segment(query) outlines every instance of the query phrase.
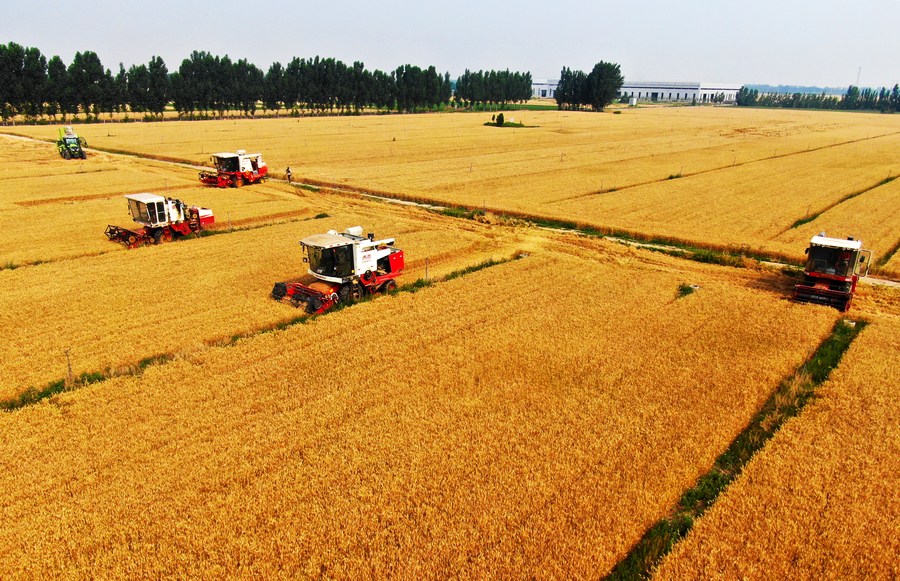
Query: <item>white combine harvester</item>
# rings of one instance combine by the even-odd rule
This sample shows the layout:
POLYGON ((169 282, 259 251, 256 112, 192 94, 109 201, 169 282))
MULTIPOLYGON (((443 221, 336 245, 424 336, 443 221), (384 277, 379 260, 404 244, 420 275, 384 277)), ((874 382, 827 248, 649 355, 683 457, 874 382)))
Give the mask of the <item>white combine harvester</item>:
POLYGON ((362 237, 362 228, 357 226, 340 233, 334 230, 304 238, 300 243, 306 255, 303 260, 309 264, 309 273, 315 280, 307 284, 300 282, 280 282, 275 284, 271 294, 278 301, 289 300, 296 308, 305 303, 306 311, 311 314, 323 313, 338 303, 354 301, 364 295, 390 291, 397 287, 395 280, 406 266, 403 251, 394 247, 394 238, 375 240, 374 233, 362 237))
POLYGON ((216 168, 216 173, 203 171, 198 174, 201 182, 207 185, 214 185, 221 188, 233 186, 239 188, 246 184, 258 183, 267 179, 268 168, 260 153, 247 154, 245 150, 239 150, 235 153, 226 152, 214 154, 209 158, 216 168))
POLYGON ((195 206, 189 206, 180 200, 147 193, 138 193, 123 196, 128 200, 128 208, 133 220, 142 227, 130 229, 108 224, 105 235, 112 241, 120 242, 129 248, 134 248, 148 244, 158 244, 170 241, 177 237, 193 234, 210 227, 215 222, 212 210, 195 206))

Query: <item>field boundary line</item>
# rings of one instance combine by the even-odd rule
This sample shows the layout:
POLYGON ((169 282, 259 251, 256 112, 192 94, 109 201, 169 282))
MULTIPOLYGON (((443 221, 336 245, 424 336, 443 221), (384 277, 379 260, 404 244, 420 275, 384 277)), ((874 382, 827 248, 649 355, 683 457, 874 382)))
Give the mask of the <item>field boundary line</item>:
POLYGON ((649 578, 657 565, 691 529, 695 520, 703 515, 735 479, 739 477, 748 461, 775 435, 786 420, 799 415, 811 399, 816 398, 816 389, 827 380, 832 370, 837 367, 846 351, 869 322, 861 319, 856 321, 840 317, 835 323, 830 334, 822 341, 815 351, 795 372, 780 383, 747 425, 732 441, 707 472, 699 477, 694 486, 686 490, 668 513, 648 529, 641 538, 605 578, 609 580, 629 580, 649 578))
MULTIPOLYGON (((10 412, 35 404, 64 392, 71 391, 93 384, 120 377, 140 377, 148 367, 162 365, 176 360, 175 353, 161 353, 141 359, 135 363, 118 364, 119 369, 108 368, 104 371, 83 372, 76 377, 68 377, 49 382, 40 388, 32 386, 24 390, 17 395, 0 401, 0 412, 10 412)), ((187 356, 210 348, 227 348, 235 346, 238 341, 310 322, 316 318, 338 312, 356 305, 370 302, 379 298, 380 294, 374 297, 369 297, 350 303, 340 304, 321 315, 310 315, 305 313, 259 327, 253 330, 224 337, 204 340, 201 347, 179 351, 179 357, 187 356)), ((439 277, 428 279, 420 278, 412 282, 401 285, 388 294, 415 293, 427 288, 450 281, 487 268, 501 265, 528 257, 529 253, 515 252, 512 256, 496 259, 492 258, 451 272, 439 277)))

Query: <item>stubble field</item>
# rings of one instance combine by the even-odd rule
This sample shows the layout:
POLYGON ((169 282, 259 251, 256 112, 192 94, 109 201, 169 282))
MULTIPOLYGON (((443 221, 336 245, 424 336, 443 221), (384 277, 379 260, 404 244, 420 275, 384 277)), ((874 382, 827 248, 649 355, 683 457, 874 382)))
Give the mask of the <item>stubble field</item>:
MULTIPOLYGON (((536 577, 594 577, 606 574, 741 432, 773 390, 812 354, 841 314, 831 309, 789 302, 790 278, 763 266, 743 269, 696 263, 600 240, 497 219, 484 223, 358 197, 292 187, 276 181, 234 190, 200 188, 193 168, 91 150, 86 162, 65 162, 47 145, 3 137, 15 185, 0 192, 0 220, 24 225, 3 231, 0 247, 0 327, 0 399, 10 400, 73 374, 97 374, 97 381, 0 415, 1 577, 123 576, 536 577), (302 322, 296 310, 268 299, 272 283, 301 276, 300 237, 355 225, 395 238, 408 255, 404 284, 428 276, 431 283, 302 322), (102 236, 107 223, 128 225, 122 193, 158 191, 215 209, 217 235, 128 251, 102 236), (489 260, 499 263, 446 281, 442 277, 489 260)), ((898 237, 895 180, 867 189, 891 165, 892 118, 700 108, 625 112, 620 115, 523 113, 536 128, 506 132, 480 126, 478 114, 80 126, 91 146, 158 154, 197 164, 215 150, 261 150, 276 174, 284 164, 311 182, 625 228, 716 246, 741 246, 739 234, 776 253, 789 246, 802 256, 804 231, 830 226, 829 217, 858 218, 866 243, 898 237), (817 181, 828 190, 806 185, 797 193, 779 189, 783 203, 763 207, 753 184, 817 181), (824 207, 865 188, 803 226, 771 235, 806 204, 824 207), (591 183, 609 171, 630 188, 597 195, 591 183), (697 209, 713 202, 716 178, 731 189, 731 196, 710 216, 697 209), (597 206, 596 198, 633 192, 632 207, 597 206), (681 178, 667 180, 671 159, 688 166, 681 178), (679 216, 656 222, 647 203, 679 216), (836 154, 836 147, 855 152, 855 163, 836 154), (474 164, 491 162, 496 180, 474 164)), ((851 315, 871 320, 810 413, 789 422, 666 563, 660 573, 705 577, 718 571, 721 554, 743 575, 776 568, 762 550, 744 550, 739 534, 771 522, 789 531, 829 524, 815 499, 830 492, 844 515, 825 552, 796 534, 778 540, 812 570, 853 572, 850 552, 863 545, 855 530, 867 526, 889 547, 890 528, 874 509, 897 483, 892 445, 815 453, 804 441, 840 423, 848 441, 873 433, 896 441, 895 410, 886 400, 900 299, 896 290, 862 286, 851 315), (757 510, 781 492, 761 479, 781 482, 799 464, 807 466, 812 491, 765 518, 757 510), (878 460, 884 471, 859 470, 869 496, 839 479, 846 463, 861 467, 878 460), (868 381, 878 405, 849 404, 844 393, 868 381)), ((863 571, 890 571, 890 553, 878 552, 863 571)), ((46 128, 15 128, 15 133, 40 135, 46 128)))

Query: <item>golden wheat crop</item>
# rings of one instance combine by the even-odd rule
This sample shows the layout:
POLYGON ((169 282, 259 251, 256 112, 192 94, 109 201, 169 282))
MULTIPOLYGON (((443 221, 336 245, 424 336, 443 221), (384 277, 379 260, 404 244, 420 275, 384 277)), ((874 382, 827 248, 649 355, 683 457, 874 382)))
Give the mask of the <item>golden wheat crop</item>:
MULTIPOLYGON (((786 236, 796 220, 828 209, 840 216, 842 198, 876 185, 898 171, 896 151, 900 148, 900 134, 730 168, 699 175, 658 182, 620 191, 579 197, 545 206, 545 212, 560 218, 577 216, 590 223, 707 244, 775 251, 786 254, 801 255, 809 240, 807 228, 799 240, 786 236)), ((861 214, 852 222, 874 234, 867 242, 876 249, 893 244, 900 229, 900 196, 885 195, 879 198, 881 204, 877 215, 861 214), (883 225, 869 228, 869 221, 883 225)), ((852 224, 843 224, 840 229, 846 232, 852 224)))
POLYGON ((301 312, 268 299, 273 283, 296 278, 306 273, 298 240, 307 235, 358 224, 379 234, 394 236, 408 255, 407 272, 399 282, 410 282, 428 273, 432 278, 492 257, 507 258, 526 242, 512 231, 502 237, 475 223, 455 224, 454 220, 420 211, 411 213, 397 208, 337 199, 328 218, 299 221, 170 244, 0 271, 0 327, 6 331, 0 347, 0 399, 15 396, 23 390, 65 377, 67 370, 65 350, 69 349, 74 374, 124 368, 146 357, 187 350, 296 317, 301 312))
MULTIPOLYGON (((900 121, 891 116, 834 112, 776 111, 702 107, 623 110, 620 115, 542 111, 510 112, 510 116, 532 127, 510 131, 481 126, 486 114, 461 114, 268 119, 83 126, 91 145, 203 163, 213 151, 243 149, 262 151, 276 176, 290 165, 296 178, 448 203, 491 208, 661 236, 715 246, 744 247, 794 256, 803 251, 795 242, 780 239, 795 221, 827 208, 849 195, 900 171, 894 153, 900 145, 900 121)), ((41 138, 47 127, 16 127, 16 131, 41 138)), ((883 214, 896 215, 896 200, 888 200, 883 214)))
MULTIPOLYGON (((852 236, 863 241, 865 247, 872 249, 876 262, 900 244, 900 216, 897 211, 897 205, 900 198, 900 179, 894 179, 888 183, 875 187, 824 212, 814 220, 797 228, 788 230, 777 238, 780 243, 800 248, 813 236, 823 231, 832 236, 843 237, 852 236)), ((900 263, 890 261, 885 266, 873 269, 876 272, 894 276, 900 276, 900 263)))
POLYGON ((212 208, 217 216, 217 229, 230 228, 308 217, 327 212, 327 204, 308 193, 275 182, 240 191, 199 186, 195 170, 123 156, 92 152, 86 161, 63 160, 57 155, 48 158, 45 144, 0 138, 8 148, 4 150, 8 167, 16 168, 20 175, 8 178, 7 186, 0 190, 0 240, 0 266, 5 266, 121 251, 125 248, 110 243, 104 234, 107 223, 127 227, 134 226, 122 196, 129 193, 152 192, 181 199, 188 203, 212 208))
POLYGON ((900 382, 900 325, 896 316, 876 318, 854 342, 830 380, 819 389, 819 397, 798 417, 788 421, 752 462, 658 569, 656 579, 762 578, 887 579, 900 576, 900 537, 896 528, 900 517, 900 478, 900 442, 897 431, 898 404, 895 391, 900 382))
POLYGON ((232 347, 206 349, 133 377, 103 382, 0 417, 0 502, 5 507, 0 536, 0 577, 81 575, 419 577, 593 576, 608 570, 741 429, 780 378, 793 370, 828 331, 836 315, 832 310, 796 306, 767 291, 750 288, 720 267, 698 266, 690 275, 701 291, 676 300, 680 261, 577 239, 416 293, 387 297, 281 331, 242 340, 232 347))

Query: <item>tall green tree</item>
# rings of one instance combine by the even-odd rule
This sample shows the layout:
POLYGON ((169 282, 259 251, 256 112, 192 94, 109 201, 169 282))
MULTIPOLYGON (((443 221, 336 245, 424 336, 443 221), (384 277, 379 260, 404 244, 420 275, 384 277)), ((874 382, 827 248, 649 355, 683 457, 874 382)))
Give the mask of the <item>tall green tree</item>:
POLYGON ((24 61, 25 49, 21 45, 11 42, 7 45, 0 45, 0 117, 6 122, 17 113, 17 108, 22 98, 22 86, 21 73, 24 61))
POLYGON ((68 84, 72 91, 74 102, 80 105, 86 115, 99 112, 97 107, 101 98, 101 88, 105 74, 104 68, 97 54, 91 51, 85 51, 84 53, 76 52, 75 56, 67 71, 68 84))
POLYGON ((262 102, 265 110, 272 110, 277 112, 280 108, 284 93, 284 80, 285 72, 283 67, 279 62, 275 62, 269 68, 264 78, 262 92, 262 102))
POLYGON ((136 113, 140 113, 148 111, 150 102, 149 96, 150 90, 150 78, 148 68, 144 63, 139 65, 132 65, 127 72, 127 103, 131 111, 136 113))
POLYGON ((170 82, 167 67, 161 57, 153 56, 150 61, 147 67, 147 90, 145 98, 145 106, 147 110, 161 117, 167 104, 170 100, 170 82))
POLYGON ((47 106, 47 113, 54 117, 58 113, 65 115, 72 111, 73 106, 71 102, 67 79, 67 67, 59 56, 54 55, 48 62, 48 80, 46 88, 46 95, 45 99, 47 106))
POLYGON ((47 60, 38 48, 26 48, 24 52, 21 75, 21 94, 17 108, 19 113, 29 117, 37 117, 43 113, 47 84, 47 60))
POLYGON ((601 111, 607 106, 614 101, 624 82, 619 65, 617 64, 600 61, 587 76, 586 82, 587 88, 587 101, 595 111, 601 111))

